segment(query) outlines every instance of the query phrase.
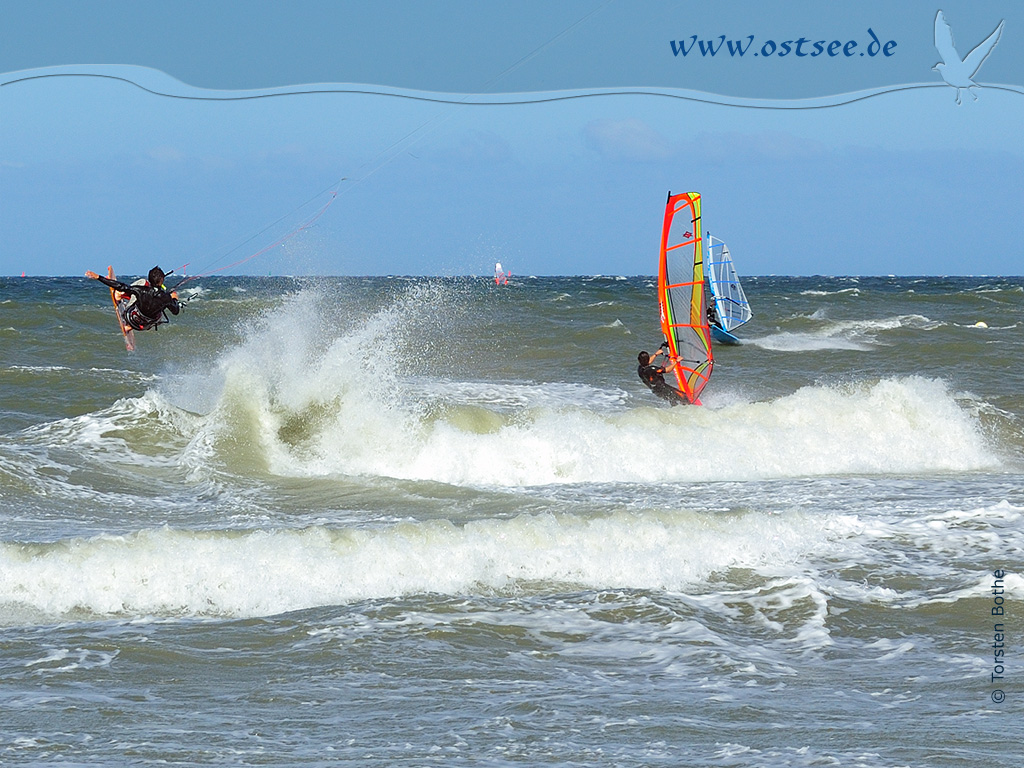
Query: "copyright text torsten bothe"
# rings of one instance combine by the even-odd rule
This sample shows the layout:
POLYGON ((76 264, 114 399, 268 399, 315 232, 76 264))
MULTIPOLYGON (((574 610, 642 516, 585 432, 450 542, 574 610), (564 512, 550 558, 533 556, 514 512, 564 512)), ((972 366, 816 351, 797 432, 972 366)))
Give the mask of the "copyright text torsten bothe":
MULTIPOLYGON (((1005 625, 1003 620, 1005 616, 1004 579, 1006 575, 1005 571, 997 568, 993 573, 993 581, 992 588, 993 604, 991 610, 991 615, 994 619, 993 626, 993 641, 991 646, 993 655, 993 666, 991 676, 991 682, 995 685, 1003 685, 1006 655, 1005 625)), ((1005 694, 1002 688, 995 688, 991 693, 991 698, 994 703, 1002 703, 1005 699, 1005 694)))

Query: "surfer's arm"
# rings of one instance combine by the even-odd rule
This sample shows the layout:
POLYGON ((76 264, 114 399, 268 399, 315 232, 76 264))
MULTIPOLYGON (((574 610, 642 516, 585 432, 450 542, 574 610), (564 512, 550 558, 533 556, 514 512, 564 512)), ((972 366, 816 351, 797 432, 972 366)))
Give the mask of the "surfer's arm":
POLYGON ((123 293, 129 293, 136 294, 137 290, 135 287, 118 281, 107 278, 90 271, 86 273, 86 276, 97 280, 107 286, 123 293))

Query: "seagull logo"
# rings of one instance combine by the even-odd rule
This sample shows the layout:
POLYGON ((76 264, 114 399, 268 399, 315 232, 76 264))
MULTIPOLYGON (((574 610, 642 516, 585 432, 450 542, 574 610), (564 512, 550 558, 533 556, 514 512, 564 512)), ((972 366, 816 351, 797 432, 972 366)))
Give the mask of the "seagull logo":
MULTIPOLYGON (((941 9, 935 17, 934 29, 935 47, 943 60, 931 68, 938 72, 946 83, 956 89, 956 104, 961 104, 960 90, 979 87, 973 79, 981 65, 994 48, 1000 37, 1005 22, 1001 20, 995 30, 962 60, 954 45, 952 31, 941 9)), ((977 101, 977 96, 969 90, 973 98, 977 101)))

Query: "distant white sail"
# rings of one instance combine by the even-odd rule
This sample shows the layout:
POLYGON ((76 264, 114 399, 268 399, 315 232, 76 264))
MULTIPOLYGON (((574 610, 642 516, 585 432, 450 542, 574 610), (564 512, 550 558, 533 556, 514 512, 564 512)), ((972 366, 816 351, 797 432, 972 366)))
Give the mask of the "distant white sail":
POLYGON ((751 319, 752 312, 742 287, 728 248, 724 241, 708 236, 708 284, 711 292, 719 322, 724 330, 731 332, 751 319))
POLYGON ((510 270, 506 275, 500 262, 495 263, 494 276, 495 284, 500 285, 507 284, 508 279, 511 275, 510 270))

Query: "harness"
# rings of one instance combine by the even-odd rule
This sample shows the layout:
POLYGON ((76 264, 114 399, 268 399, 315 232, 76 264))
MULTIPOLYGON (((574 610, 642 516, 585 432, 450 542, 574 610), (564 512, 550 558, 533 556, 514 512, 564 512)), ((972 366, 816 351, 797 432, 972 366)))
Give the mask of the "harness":
POLYGON ((161 312, 161 316, 155 319, 148 316, 142 313, 134 299, 129 303, 125 309, 124 313, 125 323, 135 330, 148 330, 169 322, 165 315, 161 312))
MULTIPOLYGON (((159 325, 169 323, 165 313, 161 312, 159 317, 153 318, 143 313, 140 309, 135 295, 129 295, 120 302, 121 314, 125 325, 135 330, 143 331, 155 328, 159 325)), ((146 281, 137 281, 132 285, 147 285, 146 281)))
POLYGON ((663 374, 665 370, 652 364, 649 364, 638 369, 638 374, 642 381, 649 387, 653 389, 657 385, 665 385, 663 374))

